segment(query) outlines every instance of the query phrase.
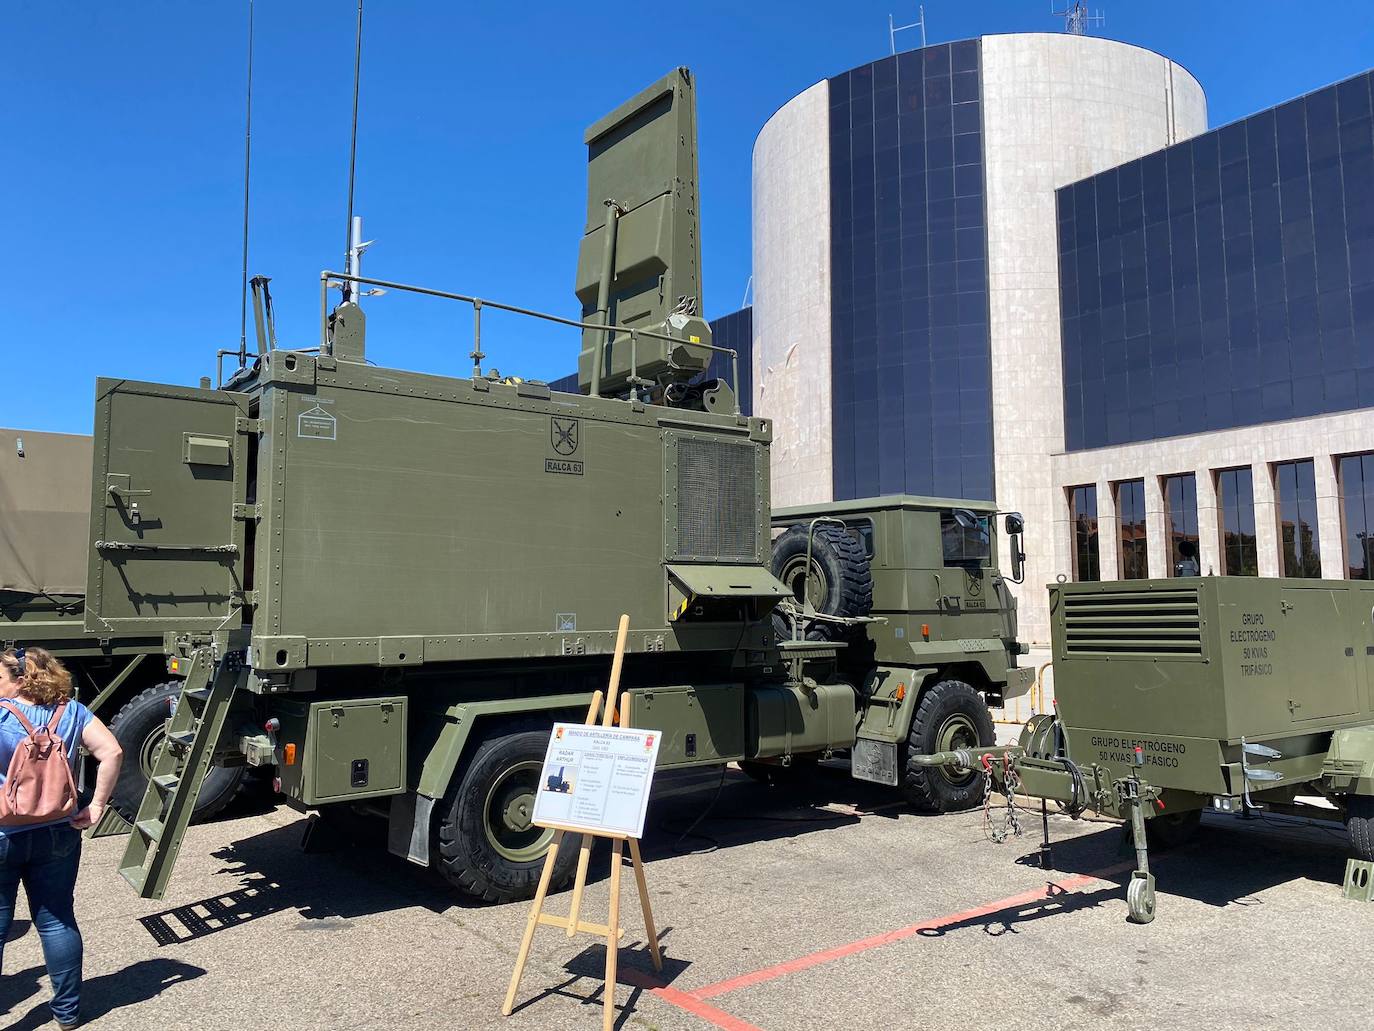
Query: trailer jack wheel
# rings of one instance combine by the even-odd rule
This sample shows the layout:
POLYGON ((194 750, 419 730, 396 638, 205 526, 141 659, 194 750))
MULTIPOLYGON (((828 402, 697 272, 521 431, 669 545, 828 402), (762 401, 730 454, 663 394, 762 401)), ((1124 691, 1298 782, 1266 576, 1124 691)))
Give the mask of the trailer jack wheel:
POLYGON ((1146 924, 1152 922, 1155 916, 1156 909, 1155 880, 1153 875, 1138 870, 1133 872, 1127 889, 1128 918, 1131 923, 1146 924))

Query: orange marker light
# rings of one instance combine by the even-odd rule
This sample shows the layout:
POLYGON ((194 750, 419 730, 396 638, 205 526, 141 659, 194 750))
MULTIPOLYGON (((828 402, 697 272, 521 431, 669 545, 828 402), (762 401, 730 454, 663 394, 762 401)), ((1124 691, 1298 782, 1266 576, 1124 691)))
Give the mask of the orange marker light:
POLYGON ((924 640, 929 641, 930 635, 930 629, 929 624, 921 624, 921 632, 924 640))
POLYGON ((287 743, 284 747, 284 759, 285 765, 290 766, 295 764, 297 747, 295 743, 287 743))
POLYGON ((906 692, 906 687, 904 683, 899 683, 896 688, 895 695, 896 700, 900 702, 904 699, 906 692))
POLYGON ((171 658, 169 666, 171 672, 175 673, 179 671, 179 659, 175 658, 171 658))

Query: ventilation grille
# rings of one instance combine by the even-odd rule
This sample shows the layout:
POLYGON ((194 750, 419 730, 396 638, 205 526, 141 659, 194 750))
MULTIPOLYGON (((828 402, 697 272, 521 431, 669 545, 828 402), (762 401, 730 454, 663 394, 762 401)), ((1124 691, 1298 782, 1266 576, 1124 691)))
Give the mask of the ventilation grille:
POLYGON ((683 436, 677 439, 677 531, 675 560, 757 561, 760 514, 757 507, 757 472, 758 448, 753 444, 683 436))
POLYGON ((1184 587, 1160 590, 1076 593, 1064 593, 1065 652, 1069 655, 1194 656, 1203 655, 1200 609, 1197 589, 1184 587))

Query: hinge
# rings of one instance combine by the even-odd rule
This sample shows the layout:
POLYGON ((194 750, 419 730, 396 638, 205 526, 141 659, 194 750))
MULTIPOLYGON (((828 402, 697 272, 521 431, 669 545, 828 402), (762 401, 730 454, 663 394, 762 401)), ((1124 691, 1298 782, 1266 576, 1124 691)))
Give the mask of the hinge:
POLYGON ((237 433, 246 435, 251 434, 257 434, 262 432, 262 421, 258 419, 241 416, 236 418, 235 427, 237 433))
POLYGON ((244 607, 253 607, 257 605, 259 599, 258 592, 255 588, 254 590, 243 590, 236 592, 238 599, 244 607))
POLYGON ((262 518, 262 513, 261 504, 244 504, 233 504, 233 518, 236 520, 258 520, 262 518))

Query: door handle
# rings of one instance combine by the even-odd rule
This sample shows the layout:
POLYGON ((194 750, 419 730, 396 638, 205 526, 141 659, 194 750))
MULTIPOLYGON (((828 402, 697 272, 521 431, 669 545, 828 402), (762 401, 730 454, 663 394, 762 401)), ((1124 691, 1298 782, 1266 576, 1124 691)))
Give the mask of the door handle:
POLYGON ((116 484, 112 483, 107 486, 107 492, 122 500, 137 496, 149 496, 154 492, 150 489, 135 489, 122 487, 116 484))

